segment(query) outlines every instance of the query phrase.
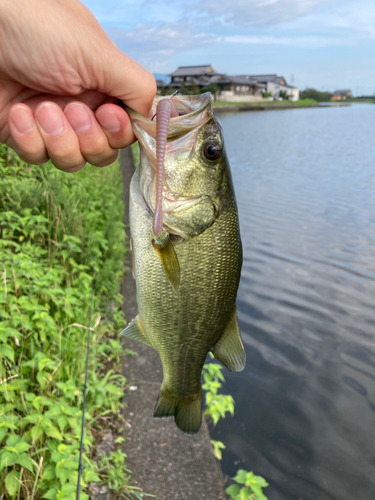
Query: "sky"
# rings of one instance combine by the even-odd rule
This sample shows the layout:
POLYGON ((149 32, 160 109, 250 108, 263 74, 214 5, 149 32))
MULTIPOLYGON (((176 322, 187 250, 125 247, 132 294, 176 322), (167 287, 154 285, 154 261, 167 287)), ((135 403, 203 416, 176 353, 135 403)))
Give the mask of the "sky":
POLYGON ((284 77, 288 83, 303 89, 311 87, 321 90, 351 89, 354 95, 375 95, 375 0, 130 0, 83 0, 84 4, 91 10, 103 28, 119 49, 140 63, 155 75, 172 73, 179 66, 211 64, 217 72, 231 75, 246 74, 277 74, 284 77))

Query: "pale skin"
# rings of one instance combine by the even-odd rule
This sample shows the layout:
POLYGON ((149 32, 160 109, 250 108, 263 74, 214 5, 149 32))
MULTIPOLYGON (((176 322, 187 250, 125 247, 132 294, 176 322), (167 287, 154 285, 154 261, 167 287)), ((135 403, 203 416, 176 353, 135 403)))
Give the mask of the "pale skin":
POLYGON ((0 142, 5 143, 16 151, 21 158, 32 164, 41 164, 50 159, 56 167, 67 172, 74 172, 82 168, 88 162, 100 167, 110 164, 116 159, 119 149, 127 146, 135 140, 128 115, 116 103, 118 99, 143 115, 148 116, 156 90, 154 77, 145 69, 118 49, 107 36, 89 10, 77 0, 0 0, 0 142))

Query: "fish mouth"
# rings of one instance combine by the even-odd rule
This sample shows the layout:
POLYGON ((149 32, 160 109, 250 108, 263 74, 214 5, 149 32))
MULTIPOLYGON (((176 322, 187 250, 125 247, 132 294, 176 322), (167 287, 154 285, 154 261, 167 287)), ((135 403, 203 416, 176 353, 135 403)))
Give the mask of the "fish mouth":
POLYGON ((179 209, 186 208, 192 205, 199 203, 201 197, 185 196, 176 193, 166 192, 168 193, 163 192, 162 199, 163 197, 163 213, 167 214, 173 211, 178 211, 179 209))
MULTIPOLYGON (((171 118, 168 127, 168 140, 175 138, 205 124, 210 118, 212 114, 211 104, 212 102, 212 96, 210 92, 198 95, 186 95, 188 96, 179 95, 173 96, 173 102, 176 106, 180 114, 176 117, 171 118)), ((164 96, 159 96, 154 99, 150 114, 151 118, 147 118, 125 105, 124 108, 131 120, 134 132, 142 147, 146 139, 145 134, 153 138, 156 138, 156 121, 152 119, 155 115, 157 105, 160 100, 168 98, 164 96)))
POLYGON ((177 193, 172 193, 165 184, 165 169, 166 153, 172 158, 184 156, 190 157, 193 152, 199 131, 203 127, 212 119, 213 114, 211 106, 212 100, 212 94, 208 92, 200 95, 190 96, 159 96, 154 99, 149 119, 128 107, 124 107, 130 118, 134 132, 139 142, 141 153, 140 174, 140 187, 145 201, 153 215, 153 232, 155 236, 159 235, 163 227, 163 214, 169 214, 182 208, 197 203, 197 198, 186 197, 177 193))

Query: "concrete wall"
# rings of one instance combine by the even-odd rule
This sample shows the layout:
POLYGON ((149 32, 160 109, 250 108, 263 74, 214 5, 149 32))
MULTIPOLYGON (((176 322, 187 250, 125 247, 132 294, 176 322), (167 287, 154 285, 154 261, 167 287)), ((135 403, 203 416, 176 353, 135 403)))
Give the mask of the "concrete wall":
POLYGON ((287 95, 289 96, 289 100, 294 101, 298 101, 300 97, 299 96, 299 89, 297 88, 290 88, 288 89, 287 90, 287 95))
POLYGON ((263 99, 262 94, 260 93, 253 94, 249 92, 236 92, 233 90, 222 90, 221 92, 217 92, 217 100, 221 101, 230 102, 247 102, 262 101, 263 99))
POLYGON ((299 100, 299 89, 297 88, 291 88, 277 83, 271 82, 267 82, 267 92, 271 92, 273 98, 274 97, 279 97, 280 90, 286 91, 287 95, 291 101, 295 101, 299 100))

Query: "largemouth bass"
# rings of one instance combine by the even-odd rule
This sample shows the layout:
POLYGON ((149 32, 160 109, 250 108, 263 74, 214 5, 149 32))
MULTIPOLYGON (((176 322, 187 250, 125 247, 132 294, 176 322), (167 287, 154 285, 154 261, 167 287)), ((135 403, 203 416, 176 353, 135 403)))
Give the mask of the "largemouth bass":
POLYGON ((207 93, 199 96, 180 96, 155 99, 153 111, 156 120, 146 118, 127 108, 140 148, 140 164, 132 179, 130 189, 130 211, 131 243, 133 255, 133 272, 136 282, 139 313, 121 334, 151 346, 158 352, 163 366, 163 381, 154 412, 154 417, 174 416, 177 427, 190 436, 200 429, 202 414, 201 370, 209 351, 231 371, 242 371, 245 363, 245 355, 238 327, 235 303, 242 262, 242 251, 236 203, 228 160, 225 151, 221 128, 211 108, 211 94, 207 93), (161 122, 162 107, 159 102, 163 99, 170 99, 172 107, 166 121, 161 122), (164 140, 159 137, 164 126, 164 140))

